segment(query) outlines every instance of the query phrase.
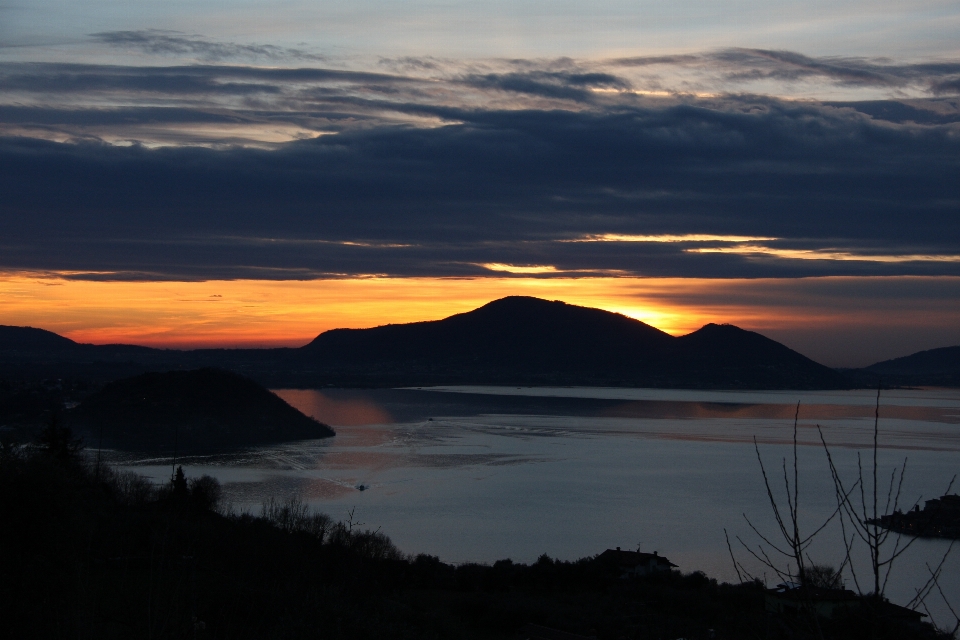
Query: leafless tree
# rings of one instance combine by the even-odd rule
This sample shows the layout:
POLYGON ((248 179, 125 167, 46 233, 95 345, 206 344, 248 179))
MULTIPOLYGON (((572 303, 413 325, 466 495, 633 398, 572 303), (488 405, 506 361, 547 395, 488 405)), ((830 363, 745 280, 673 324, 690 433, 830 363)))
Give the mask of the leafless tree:
MULTIPOLYGON (((911 536, 906 542, 900 533, 881 525, 881 515, 900 511, 902 490, 907 464, 906 456, 902 464, 892 470, 886 490, 886 496, 882 514, 880 510, 879 449, 879 415, 881 390, 878 386, 875 409, 872 448, 872 468, 865 480, 862 456, 858 451, 858 475, 848 491, 838 471, 832 455, 819 424, 818 433, 827 458, 835 489, 838 507, 841 512, 841 521, 845 536, 848 525, 852 531, 851 537, 855 536, 865 543, 869 551, 873 588, 869 593, 878 598, 883 598, 895 561, 914 544, 919 536, 911 536), (894 536, 892 550, 887 551, 886 544, 890 536, 894 536), (859 499, 851 499, 857 486, 859 499)), ((850 564, 851 574, 859 592, 864 595, 854 565, 850 564)), ((945 493, 949 492, 955 481, 955 476, 948 485, 945 493)), ((910 510, 919 503, 919 498, 910 506, 910 510)))
MULTIPOLYGON (((815 565, 807 552, 814 539, 840 514, 840 505, 817 527, 811 533, 802 533, 799 519, 799 504, 800 500, 798 450, 798 424, 800 403, 798 402, 793 425, 792 450, 792 466, 788 467, 787 457, 782 458, 783 480, 787 505, 781 505, 775 495, 756 440, 754 445, 770 507, 777 525, 778 541, 774 542, 769 535, 763 534, 744 512, 743 516, 749 527, 763 542, 753 547, 737 535, 737 540, 745 550, 765 567, 771 570, 781 581, 801 586, 813 586, 812 581, 816 581, 818 586, 837 583, 844 569, 849 563, 849 547, 845 536, 846 556, 842 564, 829 575, 825 575, 825 565, 815 565)), ((745 575, 748 579, 756 579, 735 559, 728 537, 727 542, 738 576, 742 581, 745 575)))

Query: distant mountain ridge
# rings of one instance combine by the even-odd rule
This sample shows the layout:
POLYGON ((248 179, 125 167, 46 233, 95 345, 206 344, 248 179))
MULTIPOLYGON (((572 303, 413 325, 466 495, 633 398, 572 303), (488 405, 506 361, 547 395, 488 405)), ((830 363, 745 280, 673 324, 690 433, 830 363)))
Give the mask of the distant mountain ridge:
POLYGON ((0 325, 0 351, 58 351, 69 350, 79 347, 79 344, 67 338, 46 330, 30 327, 0 325))
POLYGON ((245 374, 270 387, 360 386, 421 386, 435 384, 491 384, 619 386, 732 389, 835 389, 851 387, 850 379, 764 336, 729 325, 709 324, 687 336, 675 337, 635 319, 607 311, 529 297, 516 296, 495 300, 477 309, 438 320, 360 329, 336 329, 324 332, 304 347, 293 349, 207 349, 180 351, 118 345, 80 345, 50 332, 22 334, 17 327, 0 327, 0 364, 37 372, 64 371, 63 375, 87 375, 105 381, 153 370, 219 367, 245 374), (14 351, 4 346, 16 342, 16 335, 30 335, 30 345, 14 351))
POLYGON ((926 350, 909 355, 873 364, 865 369, 882 374, 920 374, 953 373, 960 371, 960 346, 952 346, 926 350))
POLYGON ((858 375, 863 377, 877 379, 889 384, 924 386, 960 386, 960 345, 927 350, 901 357, 873 364, 859 371, 858 375))

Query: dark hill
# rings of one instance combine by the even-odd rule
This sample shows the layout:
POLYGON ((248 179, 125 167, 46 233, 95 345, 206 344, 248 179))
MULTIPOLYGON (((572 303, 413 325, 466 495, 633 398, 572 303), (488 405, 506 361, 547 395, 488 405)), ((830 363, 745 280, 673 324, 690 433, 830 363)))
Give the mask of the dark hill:
POLYGON ((678 339, 639 321, 616 313, 526 297, 508 297, 488 304, 476 310, 436 321, 360 329, 341 329, 325 332, 300 350, 321 370, 347 377, 364 377, 388 384, 488 383, 493 384, 642 386, 724 388, 843 388, 850 385, 843 376, 761 335, 731 326, 711 325, 678 339))
POLYGON ((692 333, 675 339, 679 363, 675 370, 677 374, 704 381, 711 381, 711 386, 727 386, 731 388, 750 388, 754 389, 777 388, 807 389, 812 388, 848 388, 851 384, 844 376, 761 334, 741 329, 733 325, 720 325, 711 323, 692 333))
POLYGON ((918 374, 931 374, 954 373, 960 372, 960 346, 952 346, 918 352, 911 355, 885 361, 866 367, 871 371, 882 374, 901 374, 905 375, 918 374))
POLYGON ((250 379, 227 371, 208 369, 145 374, 112 382, 85 400, 72 413, 71 419, 88 433, 88 442, 99 437, 101 427, 105 446, 128 449, 173 451, 174 443, 181 452, 212 451, 286 441, 334 436, 333 430, 293 408, 280 398, 250 379))
POLYGON ((58 352, 72 350, 78 348, 79 344, 67 338, 46 330, 28 327, 0 325, 0 351, 12 351, 35 352, 41 351, 58 352))
POLYGON ((396 369, 424 375, 463 377, 480 380, 512 379, 518 375, 543 377, 546 383, 552 374, 582 371, 588 375, 604 370, 620 372, 635 369, 638 364, 660 360, 673 340, 668 334, 620 314, 531 298, 513 297, 494 301, 476 310, 435 321, 383 326, 371 329, 341 329, 325 332, 301 350, 322 363, 338 363, 351 369, 385 371, 396 369))
POLYGON ((960 346, 952 346, 922 351, 906 356, 877 363, 858 371, 859 376, 871 376, 875 378, 882 378, 885 383, 894 384, 942 386, 960 386, 960 346))
POLYGON ((264 372, 281 371, 289 368, 291 349, 214 349, 192 350, 159 349, 141 346, 118 344, 96 345, 78 343, 48 331, 28 327, 0 326, 0 379, 25 384, 33 384, 46 379, 59 379, 79 380, 96 385, 153 371, 184 370, 212 367, 238 371, 262 380, 264 372))

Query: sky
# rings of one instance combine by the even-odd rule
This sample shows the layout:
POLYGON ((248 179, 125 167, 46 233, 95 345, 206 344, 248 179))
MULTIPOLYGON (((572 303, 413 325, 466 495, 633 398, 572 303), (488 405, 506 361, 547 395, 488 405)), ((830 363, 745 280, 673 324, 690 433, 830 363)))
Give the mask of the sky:
POLYGON ((85 342, 123 342, 167 347, 300 345, 327 329, 441 318, 507 295, 533 295, 622 312, 679 336, 710 322, 728 322, 762 333, 830 366, 859 366, 924 349, 960 344, 960 6, 956 2, 558 1, 309 2, 0 0, 0 324, 39 326, 85 342))

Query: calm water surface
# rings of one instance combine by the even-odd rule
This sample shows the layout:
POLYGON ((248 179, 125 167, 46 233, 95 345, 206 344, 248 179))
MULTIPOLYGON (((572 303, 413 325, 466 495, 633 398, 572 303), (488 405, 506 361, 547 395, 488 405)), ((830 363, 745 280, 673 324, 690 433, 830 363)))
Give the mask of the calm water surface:
MULTIPOLYGON (((734 537, 754 547, 761 542, 744 520, 745 513, 763 533, 775 533, 754 444, 755 438, 771 478, 782 477, 782 457, 792 457, 793 416, 800 401, 798 432, 802 523, 811 531, 835 510, 834 492, 817 429, 819 424, 845 479, 856 479, 858 453, 867 454, 872 438, 875 392, 714 392, 639 389, 444 387, 428 389, 360 390, 276 390, 289 403, 337 429, 336 438, 259 448, 233 454, 183 459, 188 476, 206 473, 218 477, 233 508, 258 513, 264 499, 300 495, 316 509, 342 519, 350 508, 370 528, 381 527, 404 552, 436 554, 446 562, 513 560, 530 562, 542 553, 568 560, 588 556, 616 546, 661 552, 686 571, 699 569, 726 581, 736 579, 723 534, 729 530, 737 557, 764 577, 734 537)), ((908 458, 901 502, 907 505, 941 495, 960 468, 960 390, 885 391, 880 406, 881 477, 908 458)), ((887 591, 894 601, 906 603, 927 578, 925 563, 937 564, 950 543, 921 539, 895 564, 887 591)), ((811 553, 816 561, 840 565, 844 549, 839 528, 831 526, 819 535, 811 553)), ((170 478, 170 460, 115 453, 112 460, 161 481, 170 478)), ((940 584, 956 606, 960 600, 960 549, 949 558, 940 584)), ((945 605, 929 602, 936 622, 952 622, 945 605)), ((854 567, 862 581, 868 568, 861 548, 854 567)))

